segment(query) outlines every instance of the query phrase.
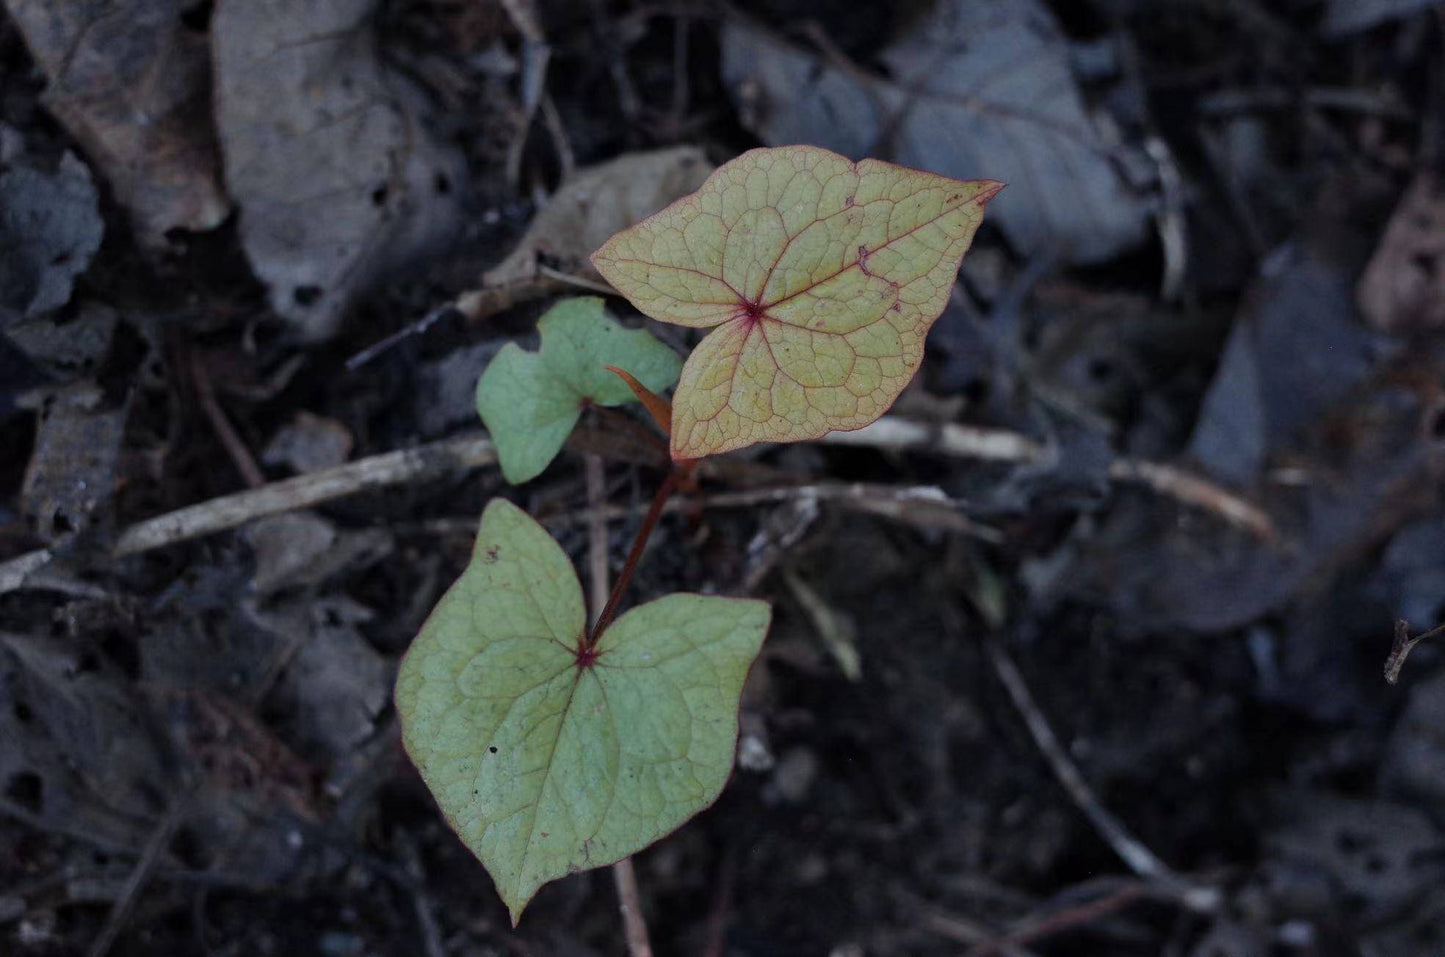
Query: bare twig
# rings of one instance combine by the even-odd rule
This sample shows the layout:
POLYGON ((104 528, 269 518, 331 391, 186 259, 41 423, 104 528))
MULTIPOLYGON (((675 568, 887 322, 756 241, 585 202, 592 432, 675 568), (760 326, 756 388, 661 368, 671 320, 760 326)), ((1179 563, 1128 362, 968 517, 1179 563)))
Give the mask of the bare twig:
POLYGON ((1141 878, 1174 891, 1186 905, 1195 910, 1210 911, 1219 907, 1220 895, 1216 888, 1193 885, 1176 873, 1141 842, 1101 803, 1061 745, 1014 662, 996 641, 987 639, 985 645, 993 667, 1026 725, 1032 738, 1066 792, 1100 835, 1131 870, 1141 878))
POLYGON ((594 623, 608 599, 610 593, 607 522, 609 517, 605 505, 606 488, 604 462, 599 455, 589 454, 584 457, 586 488, 588 508, 584 514, 587 522, 588 532, 589 601, 590 623, 594 623))
POLYGON ((626 940, 631 957, 652 957, 653 952, 651 948, 645 921, 641 911, 640 895, 632 860, 629 856, 613 865, 612 870, 619 898, 619 907, 623 920, 626 940))
MULTIPOLYGON (((110 554, 119 558, 230 529, 259 518, 300 509, 367 490, 423 480, 494 463, 497 455, 489 439, 476 434, 409 449, 383 454, 189 506, 130 526, 119 535, 110 554)), ((45 566, 53 556, 48 550, 38 550, 0 564, 0 594, 23 586, 28 575, 45 566)))
POLYGON ((1129 882, 1107 894, 1087 900, 1081 903, 1022 921, 1016 928, 1003 935, 978 942, 967 953, 966 957, 986 957, 990 955, 1014 953, 1020 945, 1044 939, 1074 928, 1088 925, 1142 900, 1165 898, 1173 899, 1175 895, 1163 894, 1149 883, 1129 882))
POLYGON ((229 456, 249 488, 257 488, 265 484, 266 480, 249 449, 236 431, 218 401, 209 376, 198 354, 192 352, 190 364, 193 383, 200 406, 229 456))
MULTIPOLYGON (((453 471, 494 464, 495 449, 484 435, 470 435, 398 452, 386 453, 194 505, 132 525, 120 534, 111 554, 121 557, 234 528, 255 519, 303 508, 370 489, 426 479, 453 471)), ((999 462, 1033 462, 1048 454, 1046 447, 1016 432, 951 424, 930 425, 887 415, 862 430, 826 434, 820 441, 829 444, 920 451, 956 457, 999 462)), ((943 518, 952 504, 935 490, 841 483, 735 493, 711 497, 706 503, 715 507, 737 507, 812 494, 841 504, 917 524, 947 527, 996 542, 997 532, 959 515, 943 518)), ((1201 507, 1272 542, 1278 538, 1270 518, 1252 504, 1184 470, 1154 462, 1120 458, 1111 463, 1109 475, 1117 480, 1136 482, 1183 503, 1201 507)), ((45 566, 53 556, 48 550, 37 550, 0 563, 0 594, 22 587, 27 577, 45 566)))
POLYGON ((1408 622, 1398 619, 1395 624, 1395 631, 1393 647, 1385 663, 1384 674, 1386 681, 1392 685, 1398 682, 1400 673, 1410 652, 1422 640, 1445 634, 1445 623, 1412 638, 1408 634, 1408 622))
MULTIPOLYGON (((1022 463, 1040 461, 1050 453, 1045 445, 1012 431, 951 424, 928 424, 886 415, 870 425, 856 431, 830 433, 818 441, 831 444, 918 451, 988 461, 1022 463)), ((1269 516, 1252 503, 1189 472, 1167 464, 1119 457, 1112 462, 1107 473, 1112 479, 1140 484, 1182 503, 1209 510, 1230 523, 1246 529, 1267 542, 1277 540, 1277 533, 1269 516)))
POLYGON ((189 803, 188 797, 183 795, 175 798, 146 843, 140 857, 124 883, 120 896, 114 902, 102 928, 88 951, 89 957, 105 957, 123 927, 140 894, 169 845, 189 803))
MULTIPOLYGON (((928 908, 921 914, 923 926, 932 933, 956 943, 972 945, 979 945, 995 939, 991 931, 976 922, 960 916, 928 908)), ((1010 957, 1033 957, 1033 952, 1001 940, 994 944, 994 952, 1010 957)))
MULTIPOLYGON (((585 469, 588 510, 589 607, 593 627, 608 602, 610 592, 609 581, 607 519, 604 507, 606 488, 603 458, 596 455, 586 455, 585 469)), ((624 858, 612 866, 627 946, 632 957, 652 957, 648 931, 642 911, 639 890, 631 858, 624 858)))
POLYGON ((402 862, 411 881, 404 887, 410 897, 422 934, 423 946, 426 957, 446 957, 447 952, 434 911, 434 906, 426 889, 426 876, 415 840, 408 834, 401 839, 402 862))
MULTIPOLYGON (((795 502, 829 503, 877 515, 921 528, 959 532, 992 543, 999 543, 1004 539, 998 530, 973 520, 960 512, 961 503, 948 497, 937 486, 826 482, 749 489, 670 499, 663 509, 664 515, 699 507, 707 510, 749 508, 761 505, 795 502)), ((647 502, 634 505, 605 505, 596 510, 590 508, 539 516, 538 520, 545 525, 574 525, 590 522, 597 513, 607 521, 638 517, 649 508, 647 502)), ((439 519, 421 523, 420 528, 434 534, 476 534, 475 519, 439 519)))

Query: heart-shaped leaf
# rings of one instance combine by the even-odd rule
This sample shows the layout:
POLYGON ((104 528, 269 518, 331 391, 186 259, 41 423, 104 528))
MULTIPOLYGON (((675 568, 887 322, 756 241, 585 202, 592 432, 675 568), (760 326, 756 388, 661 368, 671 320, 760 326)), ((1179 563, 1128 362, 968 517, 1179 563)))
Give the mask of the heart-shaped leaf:
POLYGON ((476 406, 494 441, 504 478, 515 485, 539 475, 562 448, 586 401, 613 407, 635 400, 629 387, 604 367, 611 365, 623 368, 652 391, 667 389, 677 380, 681 362, 675 353, 644 330, 628 330, 607 316, 602 298, 580 297, 559 301, 537 323, 542 345, 534 354, 510 342, 493 358, 477 383, 476 406))
POLYGON ((631 610, 616 620, 590 649, 585 644, 585 610, 580 584, 563 551, 533 519, 506 501, 496 498, 486 507, 471 564, 432 612, 402 663, 395 692, 404 745, 452 827, 489 871, 515 922, 539 886, 567 874, 616 862, 661 838, 716 800, 733 766, 741 686, 765 636, 771 610, 763 601, 688 594, 670 595, 631 610))
POLYGON ((686 361, 673 401, 672 454, 675 459, 692 459, 764 441, 796 441, 868 425, 889 407, 920 365, 926 332, 945 306, 959 266, 981 221, 985 204, 1003 185, 991 180, 961 181, 873 160, 854 162, 821 148, 794 146, 749 151, 716 170, 697 192, 613 237, 592 256, 598 271, 642 312, 658 320, 696 327, 715 327, 686 361))

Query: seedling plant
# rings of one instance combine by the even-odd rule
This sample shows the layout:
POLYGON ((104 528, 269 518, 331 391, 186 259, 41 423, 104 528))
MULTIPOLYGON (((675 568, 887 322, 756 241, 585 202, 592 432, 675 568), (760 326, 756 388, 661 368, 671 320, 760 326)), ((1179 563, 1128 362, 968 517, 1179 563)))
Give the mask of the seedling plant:
POLYGON ((757 600, 696 594, 670 594, 618 614, 622 597, 671 493, 693 483, 700 459, 760 442, 792 442, 863 427, 884 413, 920 367, 927 330, 942 312, 962 260, 999 182, 956 180, 873 160, 852 161, 822 149, 801 146, 753 150, 722 166, 694 193, 608 240, 591 258, 600 274, 642 313, 658 321, 710 330, 684 362, 644 330, 627 330, 607 316, 601 298, 560 301, 540 320, 537 353, 508 344, 490 363, 478 381, 477 402, 508 482, 521 483, 541 473, 560 450, 584 408, 640 401, 668 437, 671 461, 607 601, 590 629, 580 581, 560 546, 524 511, 497 497, 484 510, 471 562, 429 616, 401 665, 395 693, 405 747, 453 830, 484 864, 515 923, 541 885, 570 873, 615 863, 667 835, 716 800, 733 768, 742 685, 769 628, 770 606, 757 600), (657 395, 676 383, 671 403, 657 395))

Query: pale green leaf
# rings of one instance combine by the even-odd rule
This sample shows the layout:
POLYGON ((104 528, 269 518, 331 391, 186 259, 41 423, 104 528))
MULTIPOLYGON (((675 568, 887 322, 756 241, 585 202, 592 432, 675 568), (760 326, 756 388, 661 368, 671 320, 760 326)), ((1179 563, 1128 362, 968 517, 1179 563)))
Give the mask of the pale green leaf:
POLYGON ((603 367, 612 365, 623 368, 653 391, 662 391, 676 382, 682 362, 675 353, 644 330, 628 330, 607 316, 602 298, 580 297, 560 301, 539 320, 540 348, 535 354, 509 343, 494 358, 477 382, 477 408, 495 443, 503 475, 513 485, 530 480, 542 472, 560 450, 587 401, 608 407, 636 401, 624 383, 603 367))
POLYGON ((405 747, 454 830, 487 868, 514 921, 541 885, 570 873, 615 862, 662 838, 715 800, 733 767, 740 689, 768 628, 769 607, 758 601, 687 594, 669 596, 630 610, 609 627, 590 654, 579 656, 586 618, 580 585, 562 550, 539 525, 515 506, 497 498, 486 508, 471 565, 436 607, 402 663, 395 694, 405 747))

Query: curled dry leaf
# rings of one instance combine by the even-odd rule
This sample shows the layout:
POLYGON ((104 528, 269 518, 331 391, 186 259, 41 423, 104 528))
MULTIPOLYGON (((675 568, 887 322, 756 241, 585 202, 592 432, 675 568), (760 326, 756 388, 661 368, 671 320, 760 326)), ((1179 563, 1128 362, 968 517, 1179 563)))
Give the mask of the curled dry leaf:
POLYGON ((632 153, 580 171, 561 186, 535 218, 515 250, 484 277, 487 287, 535 279, 539 260, 547 259, 564 272, 594 275, 587 257, 613 234, 636 223, 650 213, 699 188, 713 168, 697 147, 678 147, 656 151, 632 153))
POLYGON ((981 221, 985 205, 1003 186, 992 180, 960 181, 873 160, 854 162, 826 150, 803 146, 749 151, 718 169, 697 192, 610 239, 592 257, 601 274, 640 310, 654 319, 712 330, 686 361, 673 401, 672 457, 691 460, 765 441, 796 441, 865 426, 884 413, 919 367, 926 333, 945 305, 959 266, 981 221))
POLYGON ((422 125, 420 96, 379 64, 371 22, 374 0, 321 0, 303 5, 280 0, 220 0, 213 17, 216 82, 216 115, 229 190, 241 208, 240 231, 245 251, 259 277, 270 287, 272 307, 316 339, 329 335, 354 299, 387 274, 426 252, 455 229, 459 216, 453 195, 465 172, 459 153, 438 143, 422 125))
POLYGON ((131 215, 142 240, 158 244, 169 229, 206 230, 222 222, 231 205, 220 184, 220 163, 210 120, 210 64, 207 35, 186 25, 182 15, 187 5, 180 0, 5 0, 5 5, 48 81, 44 102, 79 142, 131 215))

